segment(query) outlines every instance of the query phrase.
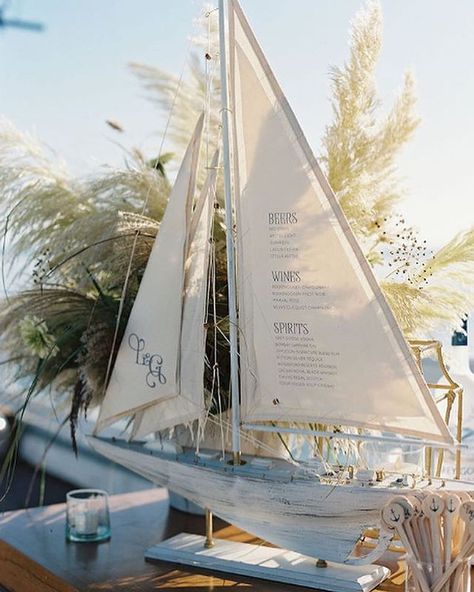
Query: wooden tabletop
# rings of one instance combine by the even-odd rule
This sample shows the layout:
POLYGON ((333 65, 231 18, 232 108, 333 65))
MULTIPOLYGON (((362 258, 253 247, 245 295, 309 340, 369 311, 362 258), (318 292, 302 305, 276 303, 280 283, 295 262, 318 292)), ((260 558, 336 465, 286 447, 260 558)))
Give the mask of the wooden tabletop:
MULTIPOLYGON (((2 586, 11 592, 35 592, 114 591, 147 592, 153 590, 171 591, 216 592, 232 586, 260 592, 277 592, 302 591, 306 588, 282 585, 230 575, 213 574, 163 563, 146 563, 143 557, 145 549, 153 544, 183 531, 204 534, 204 518, 190 515, 169 508, 166 489, 151 489, 142 492, 112 496, 110 500, 112 535, 111 541, 100 543, 70 543, 65 541, 65 505, 61 504, 0 514, 0 591, 2 586)), ((215 537, 255 543, 254 537, 215 519, 215 537)), ((399 570, 393 578, 380 586, 378 590, 400 592, 403 588, 403 578, 399 570)))

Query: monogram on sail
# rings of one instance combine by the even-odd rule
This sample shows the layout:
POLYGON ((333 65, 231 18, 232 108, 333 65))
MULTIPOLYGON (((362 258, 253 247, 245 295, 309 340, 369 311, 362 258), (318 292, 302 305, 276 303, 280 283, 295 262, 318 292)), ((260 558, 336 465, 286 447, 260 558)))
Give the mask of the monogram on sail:
MULTIPOLYGON (((354 559, 351 554, 366 527, 378 525, 380 509, 397 492, 414 491, 401 475, 389 475, 375 482, 363 472, 329 471, 293 459, 276 446, 282 434, 334 437, 351 441, 370 440, 453 448, 455 443, 370 268, 321 169, 236 0, 228 0, 227 21, 221 6, 220 14, 223 159, 226 210, 232 410, 211 420, 203 386, 209 253, 214 193, 219 157, 214 157, 205 183, 193 207, 203 116, 198 121, 175 184, 117 357, 91 445, 107 457, 209 509, 226 520, 274 544, 309 555, 339 562, 369 562, 382 553, 388 538, 366 557, 354 559), (131 417, 130 441, 99 437, 100 431, 122 417, 131 417), (169 436, 174 427, 197 421, 204 441, 181 443, 169 436), (214 430, 215 441, 206 449, 206 429, 221 421, 222 431, 214 430), (337 432, 315 426, 337 426, 337 432), (143 440, 151 434, 160 435, 154 440, 143 440)), ((440 481, 418 478, 417 488, 472 489, 472 485, 453 480, 440 481)))

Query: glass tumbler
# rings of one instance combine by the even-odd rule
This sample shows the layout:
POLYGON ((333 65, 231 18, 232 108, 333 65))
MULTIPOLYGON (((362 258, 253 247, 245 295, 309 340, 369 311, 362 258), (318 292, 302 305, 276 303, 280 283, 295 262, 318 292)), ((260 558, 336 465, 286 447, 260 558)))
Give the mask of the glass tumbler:
POLYGON ((71 491, 66 494, 66 539, 75 542, 94 542, 103 541, 109 539, 111 534, 108 501, 108 496, 106 492, 102 490, 90 489, 80 489, 71 491))

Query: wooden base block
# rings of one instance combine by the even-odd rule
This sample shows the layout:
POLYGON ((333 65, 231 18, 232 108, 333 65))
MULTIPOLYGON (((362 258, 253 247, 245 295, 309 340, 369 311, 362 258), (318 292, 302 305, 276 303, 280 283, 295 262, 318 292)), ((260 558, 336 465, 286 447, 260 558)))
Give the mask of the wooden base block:
POLYGON ((215 545, 211 548, 204 548, 205 536, 182 533, 148 549, 144 556, 149 561, 158 560, 234 574, 335 592, 357 591, 369 592, 390 575, 390 571, 385 567, 374 565, 352 566, 327 562, 327 567, 316 568, 316 560, 288 550, 219 539, 214 539, 215 545))

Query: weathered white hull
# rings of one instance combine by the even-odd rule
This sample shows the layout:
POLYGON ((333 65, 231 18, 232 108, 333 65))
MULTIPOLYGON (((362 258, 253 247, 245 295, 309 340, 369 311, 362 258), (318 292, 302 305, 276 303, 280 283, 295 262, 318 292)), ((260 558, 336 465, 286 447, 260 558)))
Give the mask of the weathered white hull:
MULTIPOLYGON (((336 485, 319 481, 316 476, 303 473, 288 463, 279 460, 279 465, 268 470, 232 466, 222 461, 211 463, 193 461, 190 454, 172 456, 148 450, 138 443, 128 443, 99 438, 90 438, 90 443, 95 450, 114 461, 214 512, 218 516, 242 529, 276 545, 311 556, 341 563, 347 561, 364 530, 379 523, 380 508, 393 496, 409 492, 413 493, 413 489, 383 486, 369 486, 356 483, 336 485)), ((463 488, 457 481, 455 489, 463 488)))

